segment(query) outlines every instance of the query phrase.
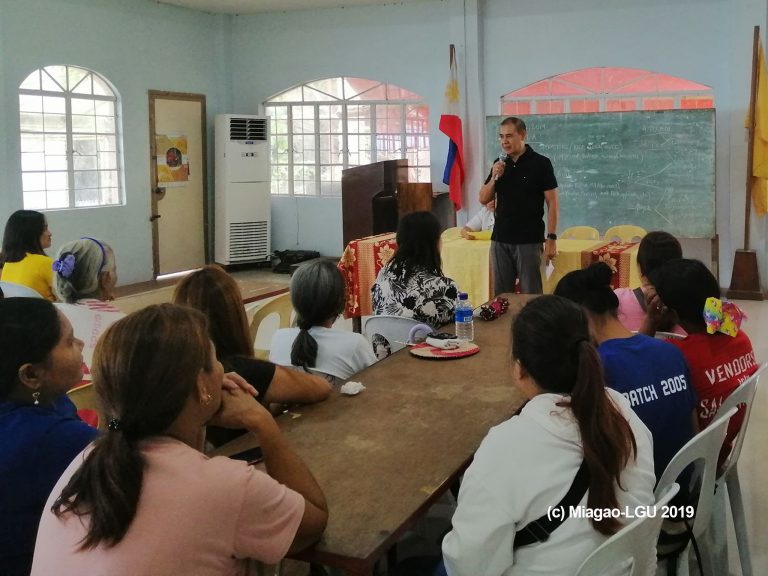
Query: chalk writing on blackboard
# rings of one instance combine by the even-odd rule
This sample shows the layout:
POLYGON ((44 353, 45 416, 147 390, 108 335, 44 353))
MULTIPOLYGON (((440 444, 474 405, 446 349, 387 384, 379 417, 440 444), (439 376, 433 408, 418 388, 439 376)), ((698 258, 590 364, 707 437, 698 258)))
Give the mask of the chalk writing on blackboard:
MULTIPOLYGON (((602 231, 615 224, 635 224, 650 230, 666 230, 680 237, 712 237, 715 233, 715 117, 713 109, 522 116, 528 127, 527 143, 552 160, 560 190, 560 229, 576 225, 591 225, 602 231)), ((503 117, 494 116, 486 118, 486 169, 498 154, 498 126, 503 117)))

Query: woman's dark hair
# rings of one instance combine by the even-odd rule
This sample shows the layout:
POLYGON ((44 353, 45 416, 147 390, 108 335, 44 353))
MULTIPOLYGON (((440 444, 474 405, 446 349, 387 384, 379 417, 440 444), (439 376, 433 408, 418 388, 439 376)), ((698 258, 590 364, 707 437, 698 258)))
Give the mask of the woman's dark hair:
MULTIPOLYGON (((545 392, 570 395, 570 401, 558 405, 570 407, 579 425, 585 458, 590 475, 587 507, 595 509, 618 508, 614 484, 621 488, 620 476, 632 456, 636 456, 637 448, 634 436, 628 422, 606 393, 602 367, 598 354, 590 339, 587 320, 582 308, 562 297, 549 295, 536 298, 523 307, 512 325, 512 356, 545 392)), ((592 519, 593 526, 598 532, 608 535, 615 533, 622 527, 617 518, 604 518, 599 521, 592 519)))
POLYGON ((561 296, 585 307, 589 312, 599 315, 608 313, 616 317, 619 304, 618 298, 611 287, 610 282, 613 274, 611 269, 605 262, 595 262, 586 269, 569 272, 559 281, 554 291, 555 295, 561 296))
POLYGON ((104 544, 109 547, 118 544, 126 534, 135 516, 142 486, 144 463, 139 444, 143 439, 163 434, 177 418, 190 395, 194 393, 199 372, 211 370, 210 345, 205 318, 196 310, 171 304, 161 304, 147 307, 124 318, 109 327, 96 345, 93 361, 93 384, 99 398, 106 420, 110 421, 110 430, 96 441, 94 447, 51 508, 57 518, 68 512, 87 517, 88 531, 81 544, 81 550, 104 544))
POLYGON ((19 383, 18 378, 19 368, 26 363, 43 363, 61 338, 61 322, 56 308, 50 301, 39 298, 29 298, 15 297, 0 300, 0 399, 5 399, 19 383))
POLYGON ((311 327, 321 325, 337 317, 344 310, 345 296, 345 286, 343 276, 334 263, 328 260, 318 260, 300 266, 293 275, 290 285, 291 301, 297 315, 296 323, 300 331, 293 343, 291 351, 291 364, 306 368, 315 367, 318 349, 317 341, 307 332, 311 327))
POLYGON ((30 210, 18 210, 9 217, 5 227, 2 245, 2 253, 0 253, 0 263, 13 262, 18 262, 24 259, 27 253, 44 255, 45 253, 40 243, 40 239, 47 225, 45 217, 42 213, 30 210))
POLYGON ((218 358, 222 360, 238 355, 253 357, 254 353, 246 314, 240 289, 234 278, 217 265, 209 265, 183 278, 176 287, 173 301, 177 304, 189 306, 202 312, 208 320, 210 336, 216 348, 218 358))
POLYGON ((436 217, 431 212, 421 211, 407 214, 400 219, 396 236, 397 248, 390 262, 390 269, 397 274, 403 274, 406 278, 420 269, 435 275, 442 276, 440 251, 439 250, 440 226, 436 217))
POLYGON ((690 259, 681 258, 668 261, 652 272, 649 279, 654 286, 657 293, 665 305, 675 311, 680 321, 701 328, 705 327, 703 312, 707 298, 711 297, 720 298, 721 293, 718 281, 709 269, 701 261, 690 259))
POLYGON ((654 270, 669 260, 682 258, 682 248, 680 242, 672 235, 667 232, 661 231, 652 231, 645 235, 642 239, 639 246, 637 256, 637 261, 641 274, 646 277, 654 270))

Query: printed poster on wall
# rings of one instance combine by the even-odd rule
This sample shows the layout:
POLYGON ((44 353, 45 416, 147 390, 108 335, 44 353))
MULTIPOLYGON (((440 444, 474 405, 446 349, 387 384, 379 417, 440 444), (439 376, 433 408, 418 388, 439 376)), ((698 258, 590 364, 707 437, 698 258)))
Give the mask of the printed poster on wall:
POLYGON ((156 149, 157 179, 158 185, 169 187, 185 186, 189 178, 189 165, 187 136, 183 134, 156 134, 156 149))

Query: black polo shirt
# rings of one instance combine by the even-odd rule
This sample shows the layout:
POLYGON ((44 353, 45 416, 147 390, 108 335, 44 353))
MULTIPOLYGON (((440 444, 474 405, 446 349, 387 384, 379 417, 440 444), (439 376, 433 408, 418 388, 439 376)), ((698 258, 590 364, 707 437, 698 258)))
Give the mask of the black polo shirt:
MULTIPOLYGON (((545 228, 544 219, 544 192, 558 187, 551 161, 547 157, 539 154, 526 144, 526 149, 516 162, 507 158, 505 171, 495 184, 496 203, 495 221, 492 239, 499 242, 513 244, 526 244, 543 242, 545 228)), ((486 181, 487 184, 492 177, 490 173, 486 181)))

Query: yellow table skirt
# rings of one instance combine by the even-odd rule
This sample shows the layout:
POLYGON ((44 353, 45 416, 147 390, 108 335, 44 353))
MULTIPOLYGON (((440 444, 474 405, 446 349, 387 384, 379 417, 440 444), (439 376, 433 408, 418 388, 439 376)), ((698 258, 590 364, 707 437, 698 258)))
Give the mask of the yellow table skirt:
MULTIPOLYGON (((468 293, 471 302, 475 307, 490 299, 492 290, 490 274, 490 240, 466 240, 460 237, 460 228, 450 228, 442 233, 442 268, 444 275, 453 279, 457 284, 460 290, 468 293)), ((558 255, 554 262, 554 270, 548 279, 542 266, 543 289, 545 293, 552 293, 559 280, 568 272, 583 268, 583 253, 606 244, 604 240, 564 240, 558 240, 558 255)), ((640 276, 636 261, 637 244, 626 251, 629 268, 627 283, 621 282, 621 287, 628 286, 632 288, 640 287, 640 276)))

